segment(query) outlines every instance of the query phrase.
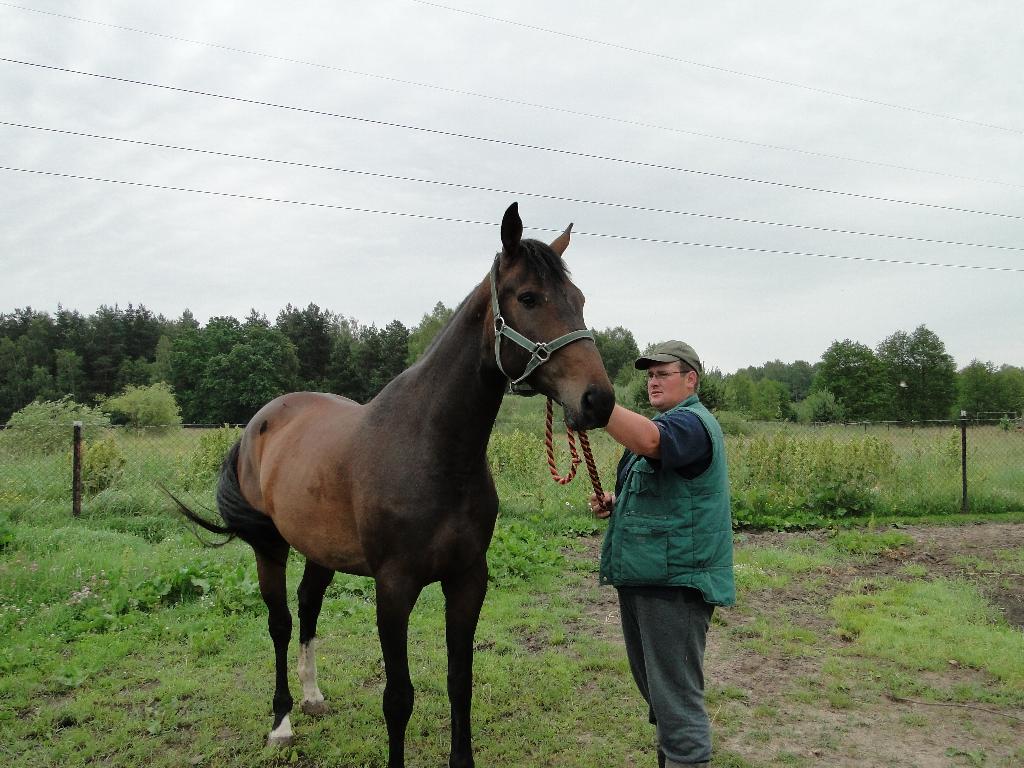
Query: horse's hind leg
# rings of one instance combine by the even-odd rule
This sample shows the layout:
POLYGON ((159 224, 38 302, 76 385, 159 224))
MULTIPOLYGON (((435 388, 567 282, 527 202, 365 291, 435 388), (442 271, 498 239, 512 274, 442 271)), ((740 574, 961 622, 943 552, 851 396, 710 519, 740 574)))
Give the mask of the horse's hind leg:
POLYGON ((334 577, 334 571, 307 560, 303 577, 298 590, 299 642, 298 674, 303 687, 302 711, 308 715, 317 715, 325 713, 328 709, 317 683, 317 675, 315 655, 315 641, 317 622, 322 606, 325 591, 334 577))
POLYGON ((269 610, 268 623, 269 632, 274 644, 276 676, 273 703, 274 720, 267 744, 276 745, 291 744, 292 734, 289 716, 293 702, 288 686, 288 648, 292 626, 292 618, 287 604, 286 583, 286 565, 289 547, 284 545, 265 555, 257 552, 257 567, 261 594, 269 610))
POLYGON ((450 768, 474 768, 471 745, 471 713, 473 646, 474 634, 487 586, 487 561, 482 557, 472 567, 454 577, 443 580, 442 585, 446 600, 446 637, 448 656, 448 692, 451 706, 452 734, 451 752, 449 764, 450 768))

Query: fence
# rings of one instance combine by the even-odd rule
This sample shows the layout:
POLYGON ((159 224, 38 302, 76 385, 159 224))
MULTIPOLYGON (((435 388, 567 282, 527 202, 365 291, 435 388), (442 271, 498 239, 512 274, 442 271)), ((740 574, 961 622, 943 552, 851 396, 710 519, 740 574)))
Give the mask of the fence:
MULTIPOLYGON (((784 423, 756 423, 743 434, 729 434, 727 442, 734 495, 756 496, 765 487, 779 484, 782 474, 791 471, 767 453, 754 450, 771 439, 782 452, 802 451, 807 462, 821 464, 820 458, 831 456, 834 463, 862 461, 869 452, 882 456, 872 476, 862 480, 886 499, 886 510, 905 510, 907 514, 1024 511, 1024 432, 1017 423, 1000 420, 963 419, 943 422, 793 425, 784 423)), ((209 425, 140 429, 64 425, 48 430, 9 427, 0 431, 0 515, 25 515, 40 507, 66 509, 69 516, 94 510, 131 520, 167 506, 166 489, 197 505, 212 508, 215 479, 221 460, 239 433, 237 426, 215 428, 209 425)), ((614 485, 611 465, 601 467, 607 487, 614 485)), ((803 495, 798 503, 804 512, 816 497, 803 495)), ((499 492, 503 487, 502 468, 495 467, 499 492)), ((800 475, 788 478, 793 485, 805 482, 800 475)), ((814 482, 826 485, 834 480, 815 477, 814 482)))

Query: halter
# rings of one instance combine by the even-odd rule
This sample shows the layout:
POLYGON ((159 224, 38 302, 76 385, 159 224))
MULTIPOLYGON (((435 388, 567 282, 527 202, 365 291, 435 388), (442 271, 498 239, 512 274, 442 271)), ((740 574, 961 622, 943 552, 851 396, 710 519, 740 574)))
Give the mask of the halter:
POLYGON ((495 357, 499 369, 509 382, 508 393, 529 396, 538 393, 528 384, 520 384, 542 364, 548 361, 555 351, 575 341, 588 338, 594 340, 593 333, 588 329, 577 330, 563 335, 549 342, 533 342, 507 325, 500 311, 496 287, 496 278, 499 260, 495 259, 490 274, 490 285, 495 336, 495 357), (501 362, 500 347, 502 336, 507 338, 527 351, 532 355, 521 376, 514 380, 504 369, 501 362))

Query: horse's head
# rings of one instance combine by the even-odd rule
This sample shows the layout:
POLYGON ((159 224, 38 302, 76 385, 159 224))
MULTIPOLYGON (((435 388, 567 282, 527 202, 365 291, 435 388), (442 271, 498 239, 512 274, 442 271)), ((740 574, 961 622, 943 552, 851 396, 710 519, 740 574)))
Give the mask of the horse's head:
POLYGON ((492 273, 493 299, 497 303, 493 335, 497 338, 496 351, 498 366, 510 381, 521 382, 563 405, 567 425, 580 431, 602 426, 607 423, 614 405, 614 392, 595 343, 583 318, 584 296, 571 280, 561 256, 569 243, 571 226, 550 245, 534 240, 522 240, 523 227, 516 203, 505 212, 501 228, 502 250, 496 258, 492 273))

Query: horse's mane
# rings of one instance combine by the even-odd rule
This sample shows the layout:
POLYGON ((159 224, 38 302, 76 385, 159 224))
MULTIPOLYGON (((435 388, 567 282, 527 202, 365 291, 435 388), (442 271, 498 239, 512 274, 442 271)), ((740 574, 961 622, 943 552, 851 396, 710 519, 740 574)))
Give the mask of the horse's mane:
POLYGON ((523 239, 520 243, 520 249, 517 255, 526 259, 531 270, 535 271, 542 280, 551 280, 560 283, 570 278, 570 274, 561 256, 555 253, 549 245, 540 241, 532 239, 523 239))
MULTIPOLYGON (((548 244, 534 239, 523 239, 520 243, 520 248, 516 257, 525 258, 530 269, 536 273, 542 280, 563 283, 571 278, 568 268, 562 258, 552 250, 548 244)), ((427 355, 440 341, 472 296, 472 294, 464 299, 454 310, 450 319, 435 336, 425 350, 421 359, 427 355)), ((500 259, 501 253, 497 253, 495 259, 500 259)))

